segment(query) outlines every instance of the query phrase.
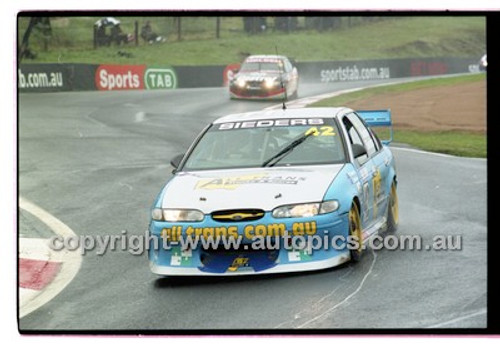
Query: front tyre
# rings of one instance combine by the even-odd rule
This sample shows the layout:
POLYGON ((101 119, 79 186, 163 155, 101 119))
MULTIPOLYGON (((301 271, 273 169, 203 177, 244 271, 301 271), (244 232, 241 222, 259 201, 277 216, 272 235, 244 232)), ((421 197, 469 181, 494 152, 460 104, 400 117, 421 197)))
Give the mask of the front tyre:
POLYGON ((361 222, 360 213, 357 205, 354 201, 348 214, 349 222, 349 238, 348 243, 353 246, 350 250, 351 260, 356 262, 360 260, 362 255, 363 247, 362 229, 361 222))

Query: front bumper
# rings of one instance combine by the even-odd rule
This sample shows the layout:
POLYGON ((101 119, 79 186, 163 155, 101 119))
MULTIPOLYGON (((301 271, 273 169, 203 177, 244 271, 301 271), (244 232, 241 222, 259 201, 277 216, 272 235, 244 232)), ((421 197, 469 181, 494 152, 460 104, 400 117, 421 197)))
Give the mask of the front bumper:
POLYGON ((285 88, 269 89, 261 88, 257 89, 253 88, 254 89, 246 88, 239 88, 232 85, 229 90, 230 96, 231 98, 236 99, 274 99, 278 100, 286 97, 285 88))
POLYGON ((149 230, 150 235, 161 243, 158 247, 150 247, 148 253, 150 269, 153 273, 164 276, 234 275, 265 274, 304 271, 324 269, 342 264, 350 259, 349 249, 338 249, 330 245, 330 240, 333 236, 348 238, 348 223, 347 214, 330 213, 309 218, 275 219, 267 212, 264 217, 257 221, 223 223, 214 221, 207 215, 202 223, 172 223, 152 221, 149 230), (224 246, 221 235, 218 242, 217 237, 208 235, 217 232, 235 234, 237 246, 224 246), (185 245, 186 237, 195 238, 199 235, 197 245, 185 245), (306 244, 312 242, 322 247, 313 249, 306 244), (293 242, 307 245, 299 249, 293 246, 293 242), (267 241, 268 247, 258 245, 257 249, 253 246, 267 241))

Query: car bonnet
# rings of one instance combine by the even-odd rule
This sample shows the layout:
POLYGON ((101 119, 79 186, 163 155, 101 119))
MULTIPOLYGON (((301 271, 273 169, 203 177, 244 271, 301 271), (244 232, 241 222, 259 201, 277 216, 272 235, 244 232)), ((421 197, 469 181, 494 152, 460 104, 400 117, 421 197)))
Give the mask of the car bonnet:
POLYGON ((297 167, 256 168, 247 169, 188 172, 179 172, 168 184, 162 200, 162 208, 172 208, 197 209, 207 214, 218 210, 251 208, 269 211, 280 205, 321 201, 333 180, 342 168, 342 164, 336 165, 320 165, 297 167))

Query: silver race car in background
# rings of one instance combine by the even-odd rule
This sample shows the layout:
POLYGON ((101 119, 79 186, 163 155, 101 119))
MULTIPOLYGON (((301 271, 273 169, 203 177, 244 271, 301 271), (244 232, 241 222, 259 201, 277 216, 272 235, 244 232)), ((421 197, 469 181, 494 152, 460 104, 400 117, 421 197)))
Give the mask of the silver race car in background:
POLYGON ((229 83, 229 91, 231 99, 276 99, 285 100, 289 98, 296 98, 298 95, 298 82, 299 78, 297 68, 293 66, 289 59, 285 56, 273 55, 253 55, 248 57, 243 63, 239 71, 229 83))

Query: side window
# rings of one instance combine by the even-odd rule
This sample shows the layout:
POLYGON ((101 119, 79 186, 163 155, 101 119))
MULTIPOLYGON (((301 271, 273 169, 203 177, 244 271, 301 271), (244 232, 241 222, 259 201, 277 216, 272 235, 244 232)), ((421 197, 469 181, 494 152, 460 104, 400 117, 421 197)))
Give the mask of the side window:
POLYGON ((369 130, 373 140, 375 141, 375 143, 377 150, 380 150, 384 147, 383 146, 380 140, 376 134, 371 129, 369 130))
MULTIPOLYGON (((350 120, 346 117, 345 116, 342 120, 348 134, 350 144, 352 145, 357 144, 362 145, 366 147, 360 135, 350 120)), ((360 165, 364 163, 368 160, 368 155, 359 156, 356 160, 360 165)))
POLYGON ((288 60, 284 60, 284 69, 286 73, 287 71, 287 73, 291 71, 292 70, 292 66, 290 62, 288 60))
POLYGON ((375 141, 374 141, 370 132, 366 127, 360 118, 354 113, 347 114, 349 120, 358 132, 363 142, 368 154, 370 157, 378 151, 375 141))

